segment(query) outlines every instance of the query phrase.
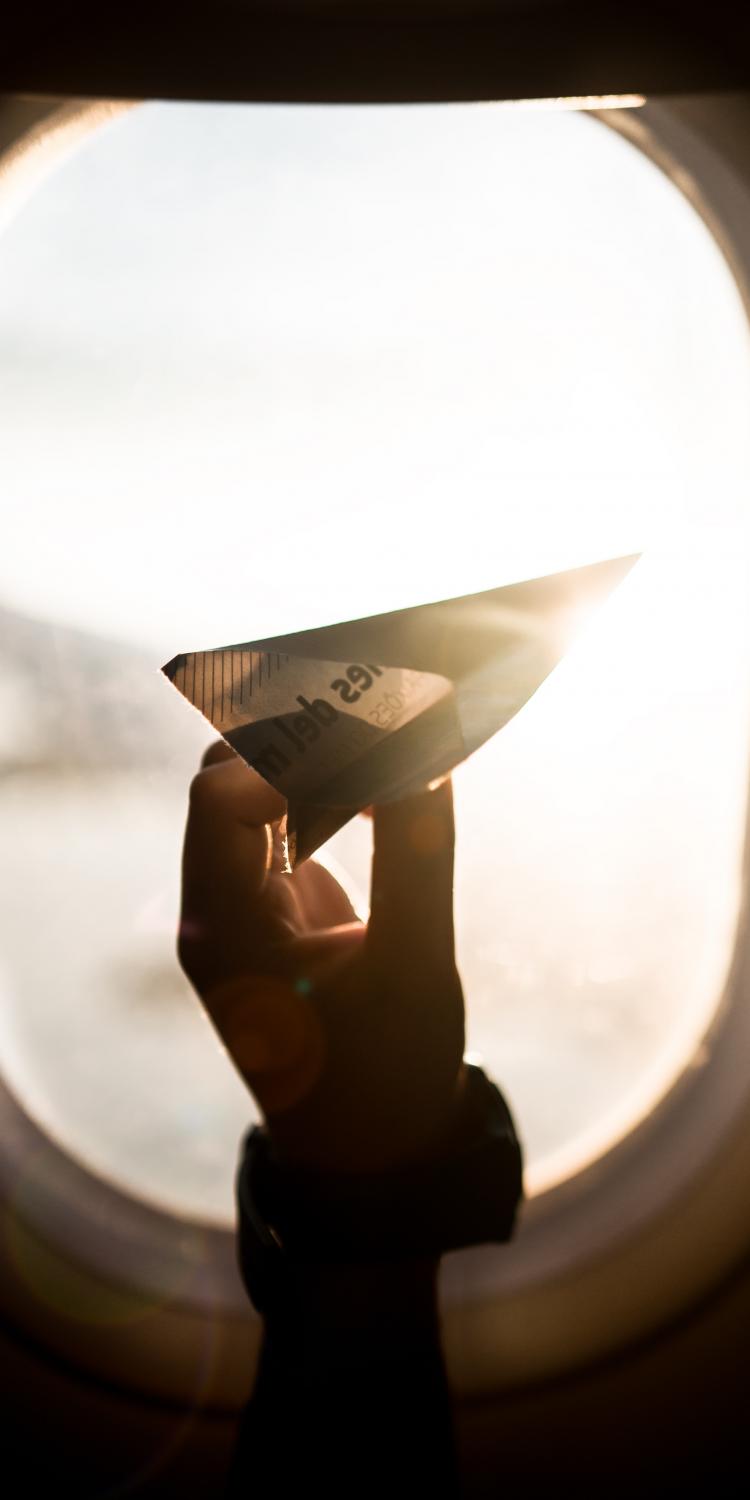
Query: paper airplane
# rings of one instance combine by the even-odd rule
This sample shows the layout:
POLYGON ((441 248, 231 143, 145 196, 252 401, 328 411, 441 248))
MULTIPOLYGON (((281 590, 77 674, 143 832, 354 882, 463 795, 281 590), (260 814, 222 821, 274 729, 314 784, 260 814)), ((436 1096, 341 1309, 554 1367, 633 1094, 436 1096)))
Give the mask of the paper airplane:
POLYGON ((487 591, 285 635, 176 657, 161 669, 192 705, 196 706, 245 761, 288 799, 287 834, 291 866, 310 855, 353 815, 373 803, 398 799, 422 789, 451 770, 500 729, 524 706, 563 655, 573 627, 619 583, 637 560, 637 553, 487 591))

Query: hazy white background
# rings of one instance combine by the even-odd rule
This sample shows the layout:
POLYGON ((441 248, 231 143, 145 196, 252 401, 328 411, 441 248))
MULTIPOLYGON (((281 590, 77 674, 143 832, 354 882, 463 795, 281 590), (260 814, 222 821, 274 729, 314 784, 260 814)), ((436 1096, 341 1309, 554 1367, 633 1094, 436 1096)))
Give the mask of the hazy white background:
MULTIPOLYGON (((507 1091, 526 1143, 532 1190, 596 1152, 642 1114, 693 1055, 721 993, 736 913, 747 763, 747 601, 750 345, 737 290, 713 240, 676 188, 615 133, 586 116, 515 113, 490 106, 372 109, 146 105, 94 135, 38 192, 0 241, 0 454, 2 495, 0 709, 3 910, 0 919, 0 1049, 8 1081, 39 1119, 96 1170, 155 1200, 200 1216, 228 1216, 237 1141, 252 1109, 172 958, 186 780, 209 733, 155 672, 171 655, 476 589, 626 551, 645 557, 518 719, 457 774, 459 953, 469 1008, 469 1041, 507 1091)), ((366 895, 369 829, 363 822, 346 829, 330 849, 366 895)))

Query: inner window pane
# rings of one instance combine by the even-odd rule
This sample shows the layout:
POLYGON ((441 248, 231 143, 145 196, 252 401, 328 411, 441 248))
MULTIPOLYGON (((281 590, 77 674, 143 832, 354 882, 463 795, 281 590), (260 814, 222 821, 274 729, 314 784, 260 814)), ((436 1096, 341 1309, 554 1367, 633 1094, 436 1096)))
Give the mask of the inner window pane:
MULTIPOLYGON (((3 898, 0 919, 0 1054, 7 1082, 35 1117, 89 1167, 144 1198, 197 1217, 228 1220, 237 1143, 254 1110, 174 961, 179 855, 188 781, 211 734, 157 674, 172 655, 499 584, 640 549, 644 558, 521 715, 457 773, 457 925, 472 1047, 506 1090, 525 1138, 531 1191, 591 1160, 653 1105, 695 1053, 720 997, 737 913, 747 764, 746 595, 750 369, 746 323, 735 284, 709 232, 673 185, 618 135, 583 115, 523 114, 490 106, 370 109, 144 105, 97 132, 39 190, 0 241, 0 416, 5 524, 0 567, 0 802, 3 898)), ((365 899, 370 825, 347 827, 325 852, 365 899)))

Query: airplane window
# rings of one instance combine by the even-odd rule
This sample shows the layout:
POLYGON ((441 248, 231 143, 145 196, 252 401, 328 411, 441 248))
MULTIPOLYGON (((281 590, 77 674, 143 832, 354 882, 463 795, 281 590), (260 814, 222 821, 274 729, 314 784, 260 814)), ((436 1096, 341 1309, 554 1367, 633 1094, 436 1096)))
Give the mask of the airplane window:
MULTIPOLYGON (((675 186, 643 155, 596 119, 477 106, 373 109, 152 105, 130 111, 91 136, 32 197, 0 240, 0 371, 5 523, 0 563, 0 795, 3 899, 0 920, 0 1057, 6 1082, 33 1118, 87 1168, 140 1198, 192 1218, 229 1223, 238 1140, 252 1117, 251 1103, 175 963, 174 934, 187 784, 212 733, 159 676, 158 666, 176 654, 474 590, 638 549, 642 560, 520 716, 457 773, 457 928, 472 1047, 509 1094, 526 1144, 531 1193, 576 1172, 624 1135, 696 1060, 722 994, 738 911, 750 707, 746 677, 750 349, 739 293, 715 240, 675 186)), ((366 900, 369 827, 360 819, 324 851, 362 904, 366 900)))

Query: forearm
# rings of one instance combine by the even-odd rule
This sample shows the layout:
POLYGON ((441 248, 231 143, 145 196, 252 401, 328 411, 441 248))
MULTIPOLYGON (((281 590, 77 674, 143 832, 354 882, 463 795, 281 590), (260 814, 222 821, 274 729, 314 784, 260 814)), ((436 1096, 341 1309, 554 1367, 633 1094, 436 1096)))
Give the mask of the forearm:
POLYGON ((448 1498, 457 1495, 450 1404, 440 1344, 436 1295, 437 1261, 410 1261, 393 1265, 306 1268, 298 1276, 298 1292, 291 1315, 267 1319, 255 1394, 245 1419, 235 1469, 240 1488, 263 1475, 282 1489, 317 1480, 328 1497, 413 1492, 448 1498))
POLYGON ((294 1173, 274 1165, 266 1133, 256 1130, 248 1136, 238 1181, 240 1263, 249 1296, 265 1318, 265 1335, 256 1390, 244 1428, 239 1465, 246 1477, 260 1473, 288 1485, 318 1477, 329 1496, 375 1493, 381 1499, 396 1477, 400 1491, 446 1497, 458 1494, 453 1453, 450 1406, 440 1344, 436 1291, 439 1254, 448 1249, 509 1238, 522 1190, 520 1147, 506 1102, 480 1069, 469 1065, 461 1110, 452 1137, 436 1160, 379 1177, 294 1173))
POLYGON ((266 1316, 262 1366, 272 1369, 281 1362, 285 1369, 293 1369, 298 1379, 317 1379, 322 1371, 353 1373, 399 1356, 402 1361, 427 1355, 441 1360, 437 1295, 437 1259, 422 1259, 371 1264, 295 1265, 292 1270, 294 1293, 276 1313, 266 1316))

